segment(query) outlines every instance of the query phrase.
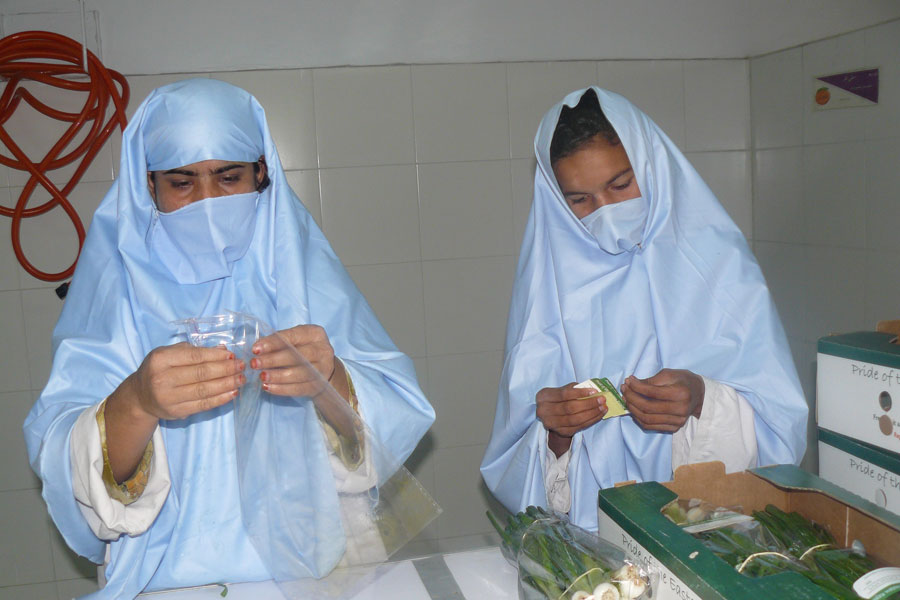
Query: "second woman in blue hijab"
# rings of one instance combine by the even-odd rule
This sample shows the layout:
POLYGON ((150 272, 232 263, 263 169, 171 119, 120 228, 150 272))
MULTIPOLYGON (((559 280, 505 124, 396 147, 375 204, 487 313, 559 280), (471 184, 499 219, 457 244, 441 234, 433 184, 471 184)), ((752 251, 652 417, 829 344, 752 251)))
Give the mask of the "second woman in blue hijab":
POLYGON ((597 490, 628 480, 670 480, 674 467, 689 462, 722 460, 729 471, 773 463, 798 463, 805 452, 807 409, 783 330, 763 277, 745 239, 704 182, 666 135, 644 114, 622 97, 595 87, 571 93, 544 116, 534 141, 537 160, 533 203, 522 246, 510 308, 505 357, 492 436, 480 469, 489 488, 513 512, 535 503, 568 513, 576 525, 597 528, 597 490), (603 376, 621 390, 632 414, 608 419, 604 402, 574 385, 603 376))

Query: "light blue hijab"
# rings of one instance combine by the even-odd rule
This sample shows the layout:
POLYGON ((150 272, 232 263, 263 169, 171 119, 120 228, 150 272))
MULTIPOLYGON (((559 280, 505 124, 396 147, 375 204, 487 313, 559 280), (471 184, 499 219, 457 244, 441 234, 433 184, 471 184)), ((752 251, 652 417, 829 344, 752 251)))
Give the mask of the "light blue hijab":
MULTIPOLYGON (((133 372, 152 349, 176 342, 174 320, 233 311, 250 313, 279 330, 301 324, 321 324, 354 381, 363 417, 379 442, 396 458, 403 462, 435 418, 418 385, 411 361, 395 347, 311 217, 289 187, 260 104, 246 91, 213 79, 193 79, 158 88, 141 104, 123 135, 119 176, 95 213, 53 340, 54 356, 50 381, 26 419, 24 430, 31 465, 43 482, 43 494, 54 522, 73 551, 100 564, 107 545, 93 535, 75 503, 69 459, 69 437, 74 422, 86 407, 99 403, 133 372), (147 170, 168 169, 209 159, 254 162, 264 154, 271 182, 258 200, 254 235, 246 254, 232 265, 231 276, 191 285, 178 284, 170 272, 155 260, 147 242, 155 208, 147 188, 147 170)), ((236 476, 232 404, 182 420, 161 422, 173 487, 150 530, 136 537, 123 536, 112 544, 107 586, 91 598, 131 598, 141 591, 231 581, 263 580, 271 577, 247 537, 241 519, 236 476)))
MULTIPOLYGON (((509 313, 504 366, 492 436, 480 469, 489 488, 510 511, 547 503, 542 470, 542 457, 547 451, 547 432, 535 416, 535 394, 541 389, 606 376, 618 388, 627 376, 649 377, 663 368, 686 369, 736 388, 754 408, 759 464, 799 462, 805 452, 807 408, 783 330, 761 272, 743 236, 701 178, 668 137, 641 111, 617 94, 594 87, 604 112, 620 137, 650 210, 640 247, 617 255, 606 253, 565 203, 551 167, 549 148, 562 107, 576 105, 586 90, 573 91, 543 117, 535 139, 537 162, 533 204, 523 241, 509 313)), ((573 436, 568 474, 572 493, 571 518, 577 525, 597 530, 597 490, 625 480, 671 480, 671 434, 644 431, 629 416, 605 420, 573 436)))

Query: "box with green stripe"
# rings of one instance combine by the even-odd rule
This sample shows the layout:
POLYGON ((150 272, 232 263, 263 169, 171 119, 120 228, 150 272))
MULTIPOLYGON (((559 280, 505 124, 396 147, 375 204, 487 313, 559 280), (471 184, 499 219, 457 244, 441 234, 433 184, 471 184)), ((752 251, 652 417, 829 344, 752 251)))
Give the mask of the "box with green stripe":
POLYGON ((827 599, 834 597, 798 573, 784 572, 755 578, 746 576, 707 549, 695 536, 685 532, 661 513, 663 507, 676 498, 700 498, 716 505, 739 508, 748 515, 771 504, 784 511, 795 512, 825 527, 841 547, 849 547, 856 539, 863 544, 868 555, 880 565, 900 565, 900 517, 831 483, 791 465, 779 465, 726 474, 721 462, 681 466, 670 483, 649 482, 625 484, 599 491, 599 532, 602 537, 623 547, 630 558, 656 569, 660 575, 654 600, 756 600, 770 598, 790 598, 794 600, 827 599))
POLYGON ((900 514, 900 455, 824 429, 818 428, 819 476, 876 504, 896 514, 900 514))
POLYGON ((819 338, 817 357, 817 424, 820 428, 900 454, 900 347, 895 334, 869 331, 863 331, 819 338))

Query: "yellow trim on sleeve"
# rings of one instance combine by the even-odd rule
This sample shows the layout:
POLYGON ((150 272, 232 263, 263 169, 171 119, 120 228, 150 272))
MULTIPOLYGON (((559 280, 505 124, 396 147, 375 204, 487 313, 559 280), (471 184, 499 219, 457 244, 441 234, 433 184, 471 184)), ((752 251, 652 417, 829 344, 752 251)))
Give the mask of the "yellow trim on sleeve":
POLYGON ((103 459, 103 466, 102 479, 110 498, 120 501, 123 505, 128 505, 136 501, 142 494, 149 480, 150 467, 153 454, 153 444, 152 439, 148 444, 136 469, 129 479, 120 484, 116 482, 109 461, 105 421, 105 408, 106 400, 104 400, 96 413, 96 419, 100 435, 103 459))
MULTIPOLYGON (((341 435, 328 423, 322 419, 320 414, 320 418, 328 444, 333 452, 349 470, 356 470, 363 462, 362 450, 362 431, 358 431, 356 436, 352 437, 341 435)), ((349 391, 348 402, 353 411, 358 414, 358 399, 349 370, 345 368, 346 377, 349 391)))

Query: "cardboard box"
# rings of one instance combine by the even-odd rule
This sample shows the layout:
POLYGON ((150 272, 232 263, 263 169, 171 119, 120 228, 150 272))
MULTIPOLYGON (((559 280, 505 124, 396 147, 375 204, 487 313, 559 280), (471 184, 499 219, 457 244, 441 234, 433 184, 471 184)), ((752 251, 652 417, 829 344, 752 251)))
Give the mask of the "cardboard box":
POLYGON ((818 342, 817 373, 817 423, 819 427, 900 454, 900 345, 895 334, 884 332, 857 332, 823 337, 818 342))
POLYGON ((825 526, 841 546, 849 546, 856 538, 864 544, 870 557, 886 565, 900 565, 900 517, 792 465, 777 465, 726 475, 721 462, 681 466, 672 481, 666 483, 646 482, 605 489, 599 492, 599 532, 602 537, 623 547, 629 558, 657 569, 660 575, 654 600, 756 600, 770 598, 789 598, 793 600, 828 599, 832 597, 799 574, 787 572, 758 578, 744 576, 704 547, 699 540, 684 531, 661 514, 661 509, 676 497, 701 498, 718 505, 739 507, 748 514, 771 503, 786 511, 795 511, 825 526))
POLYGON ((819 476, 876 504, 896 514, 900 514, 900 454, 895 453, 819 428, 818 433, 819 467, 819 476))

